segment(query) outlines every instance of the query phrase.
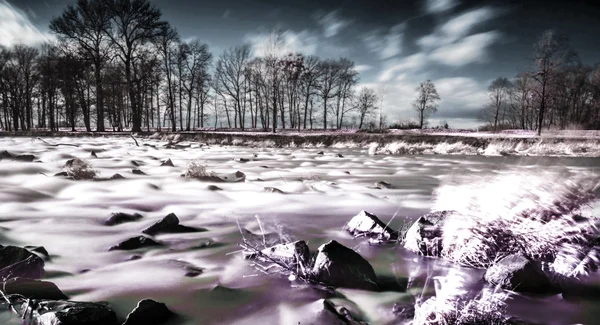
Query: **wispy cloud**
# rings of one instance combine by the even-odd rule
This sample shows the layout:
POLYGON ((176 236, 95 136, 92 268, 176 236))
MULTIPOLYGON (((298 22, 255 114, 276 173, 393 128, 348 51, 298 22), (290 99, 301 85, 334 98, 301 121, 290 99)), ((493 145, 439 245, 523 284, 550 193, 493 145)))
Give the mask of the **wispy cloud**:
MULTIPOLYGON (((318 36, 308 30, 304 30, 300 32, 296 32, 291 30, 288 30, 281 33, 282 43, 281 54, 294 53, 301 53, 305 55, 312 55, 316 53, 318 48, 319 40, 318 36)), ((245 38, 246 43, 250 45, 253 57, 266 55, 271 41, 272 33, 266 32, 259 32, 246 35, 245 38)))
POLYGON ((363 36, 363 40, 369 50, 379 56, 382 60, 394 57, 402 53, 402 45, 406 23, 393 25, 388 31, 384 32, 377 30, 372 31, 363 36))
POLYGON ((466 37, 457 42, 440 47, 433 51, 430 56, 430 59, 439 63, 449 66, 464 66, 468 64, 478 62, 480 63, 485 62, 489 59, 488 52, 489 46, 493 44, 496 40, 500 39, 500 35, 497 31, 492 31, 473 35, 466 37))
POLYGON ((425 9, 427 13, 433 14, 437 14, 442 13, 451 9, 458 5, 458 1, 454 0, 426 0, 425 3, 425 9))
POLYGON ((318 24, 322 27, 324 37, 329 38, 333 37, 339 34, 350 22, 346 19, 342 18, 338 10, 330 12, 324 15, 320 14, 316 14, 315 16, 317 19, 318 24))
POLYGON ((373 67, 369 65, 356 65, 354 68, 355 71, 359 73, 371 70, 373 67))
POLYGON ((42 32, 33 24, 24 12, 14 7, 4 0, 0 0, 0 45, 8 47, 12 47, 16 44, 22 44, 34 46, 50 40, 50 36, 42 32))

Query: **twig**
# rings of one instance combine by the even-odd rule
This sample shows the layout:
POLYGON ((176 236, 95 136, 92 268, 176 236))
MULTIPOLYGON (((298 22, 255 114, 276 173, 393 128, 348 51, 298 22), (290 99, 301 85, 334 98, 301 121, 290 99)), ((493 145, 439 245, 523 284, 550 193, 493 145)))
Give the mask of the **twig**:
POLYGON ((41 138, 38 137, 37 139, 45 143, 46 145, 56 147, 61 146, 59 145, 68 146, 79 147, 79 145, 73 144, 69 144, 63 143, 53 144, 49 143, 41 138))
POLYGON ((136 146, 138 146, 139 148, 139 146, 138 142, 132 134, 130 135, 131 137, 135 142, 136 146))

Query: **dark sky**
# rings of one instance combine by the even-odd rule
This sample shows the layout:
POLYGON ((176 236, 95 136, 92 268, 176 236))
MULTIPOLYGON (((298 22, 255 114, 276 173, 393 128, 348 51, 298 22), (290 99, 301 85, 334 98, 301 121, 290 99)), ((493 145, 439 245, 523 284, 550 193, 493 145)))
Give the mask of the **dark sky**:
MULTIPOLYGON (((225 48, 248 42, 258 54, 268 32, 276 26, 285 32, 288 49, 325 57, 347 57, 355 61, 361 74, 361 84, 373 87, 385 96, 386 111, 391 120, 414 118, 410 105, 419 82, 428 79, 434 80, 442 99, 440 110, 432 117, 434 126, 441 120, 447 120, 451 126, 462 127, 475 126, 478 112, 487 102, 486 88, 492 79, 501 76, 512 77, 528 67, 533 43, 545 29, 555 29, 569 36, 572 46, 585 64, 600 63, 600 1, 582 0, 559 1, 475 0, 350 0, 343 1, 288 0, 152 0, 163 12, 164 18, 177 27, 183 39, 196 38, 210 45, 215 55, 219 55, 225 48)), ((8 0, 0 0, 0 44, 10 38, 11 31, 20 36, 15 39, 32 42, 37 38, 22 36, 37 29, 45 37, 49 20, 60 13, 73 0, 8 0), (10 9, 18 14, 9 17, 18 22, 6 23, 10 9)))

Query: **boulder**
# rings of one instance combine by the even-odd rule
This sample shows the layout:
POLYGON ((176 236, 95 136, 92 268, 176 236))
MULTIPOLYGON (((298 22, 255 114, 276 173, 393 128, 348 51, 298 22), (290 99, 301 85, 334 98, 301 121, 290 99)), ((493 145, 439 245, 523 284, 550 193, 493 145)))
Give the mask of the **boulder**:
POLYGON ((507 290, 528 293, 550 293, 558 291, 554 287, 546 274, 542 270, 540 263, 536 262, 521 254, 512 254, 503 258, 496 263, 489 267, 483 278, 489 283, 507 290))
POLYGON ((454 212, 452 211, 440 211, 438 212, 434 212, 421 216, 409 229, 405 234, 404 243, 405 248, 412 252, 426 256, 439 256, 443 248, 442 243, 443 227, 445 220, 451 216, 454 212))
POLYGON ((151 226, 143 230, 142 233, 153 236, 162 233, 184 233, 197 232, 208 231, 203 228, 196 228, 184 226, 179 224, 180 222, 178 218, 174 213, 171 213, 165 217, 151 226))
POLYGON ((354 217, 345 225, 343 229, 355 237, 367 237, 371 243, 379 243, 397 241, 399 237, 397 231, 393 230, 377 218, 378 217, 366 211, 362 211, 354 217))
POLYGON ((36 320, 36 324, 41 325, 113 325, 117 324, 117 317, 115 312, 109 307, 104 304, 99 303, 85 302, 59 301, 47 301, 43 304, 51 310, 39 316, 36 320))
POLYGON ((110 180, 125 179, 125 177, 118 173, 115 173, 114 175, 110 177, 110 180))
POLYGON ((138 175, 147 175, 147 174, 139 169, 133 169, 132 172, 133 174, 138 175))
POLYGON ((140 301, 132 312, 128 315, 126 320, 122 325, 159 325, 164 323, 174 316, 174 315, 167 307, 164 303, 160 303, 150 299, 145 299, 140 301))
POLYGON ((44 260, 35 254, 23 248, 12 246, 0 246, 0 278, 5 279, 9 279, 17 277, 29 279, 41 279, 44 275, 44 267, 45 263, 44 260))
POLYGON ((38 299, 61 300, 69 299, 53 282, 51 282, 20 278, 14 278, 1 283, 4 293, 8 295, 13 294, 18 294, 23 296, 28 299, 38 299))
POLYGON ((174 165, 170 158, 168 159, 167 160, 162 162, 160 166, 165 166, 174 167, 174 165))
POLYGON ((270 193, 271 193, 285 194, 286 193, 281 190, 277 188, 273 187, 264 187, 264 191, 270 193))
POLYGON ((124 223, 137 221, 143 218, 143 216, 142 215, 137 213, 131 214, 119 212, 117 213, 113 213, 110 218, 105 221, 104 224, 108 226, 112 226, 124 223))
POLYGON ((278 263, 286 266, 290 269, 299 269, 304 275, 308 271, 310 260, 310 250, 305 241, 301 240, 285 244, 280 244, 261 250, 260 253, 256 252, 251 252, 246 254, 246 258, 251 258, 260 260, 264 262, 271 263, 274 261, 278 263))
POLYGON ((374 271, 371 265, 360 255, 353 250, 342 245, 333 240, 320 247, 312 270, 313 277, 318 281, 326 285, 337 287, 351 288, 367 290, 378 290, 377 279, 374 271))
POLYGON ((28 250, 33 253, 34 253, 45 261, 50 260, 50 256, 47 250, 42 246, 25 246, 24 248, 28 250))
POLYGON ((0 160, 5 159, 12 159, 13 157, 8 151, 4 150, 5 151, 0 151, 0 160))
POLYGON ((161 246, 161 244, 150 238, 145 236, 136 236, 138 237, 133 237, 126 240, 116 245, 109 248, 109 251, 118 250, 133 250, 142 248, 149 247, 161 246))

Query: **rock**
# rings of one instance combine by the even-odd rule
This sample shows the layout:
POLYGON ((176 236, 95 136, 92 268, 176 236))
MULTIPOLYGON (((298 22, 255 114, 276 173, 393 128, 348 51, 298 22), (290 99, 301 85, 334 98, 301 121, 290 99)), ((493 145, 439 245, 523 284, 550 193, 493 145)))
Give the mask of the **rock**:
POLYGON ((95 151, 91 151, 91 152, 90 156, 95 158, 99 158, 98 157, 95 151))
POLYGON ((499 286, 504 289, 518 292, 533 293, 546 293, 555 292, 556 290, 545 273, 543 272, 540 264, 520 254, 512 254, 503 258, 496 263, 489 267, 484 276, 485 280, 492 285, 499 286))
POLYGON ((406 233, 404 240, 404 247, 412 252, 426 256, 439 256, 443 248, 442 243, 443 225, 446 219, 455 213, 452 211, 441 211, 439 212, 433 212, 420 217, 418 219, 409 229, 406 233))
POLYGON ((331 313, 337 317, 343 324, 352 325, 365 325, 368 323, 360 321, 358 317, 356 316, 349 310, 346 307, 337 305, 327 299, 323 299, 323 311, 331 313))
POLYGON ((374 187, 381 189, 392 189, 394 188, 392 184, 389 183, 384 181, 382 181, 375 183, 374 187))
POLYGON ((5 151, 0 151, 0 160, 5 159, 12 159, 13 157, 8 151, 4 150, 5 151))
POLYGON ((114 175, 110 177, 110 180, 124 179, 126 178, 121 175, 122 174, 117 173, 115 174, 114 175))
POLYGON ((85 165, 85 162, 77 158, 73 158, 66 161, 65 166, 67 167, 71 167, 75 165, 85 165))
POLYGON ((174 165, 170 158, 168 159, 167 160, 162 162, 160 166, 165 166, 174 167, 174 165))
POLYGON ((8 295, 13 294, 19 294, 28 299, 38 299, 61 300, 69 299, 53 282, 51 282, 20 278, 14 278, 1 283, 4 293, 8 295))
POLYGON ((63 172, 56 173, 54 176, 57 177, 67 177, 69 176, 68 173, 63 171, 63 172))
POLYGON ((245 174, 239 171, 236 172, 231 174, 216 174, 209 176, 204 176, 196 177, 195 179, 202 181, 213 182, 245 182, 246 176, 245 174))
POLYGON ((339 158, 343 158, 344 156, 341 154, 340 154, 335 155, 339 158))
POLYGON ((267 169, 269 168, 269 167, 265 165, 262 165, 258 167, 262 168, 267 169))
POLYGON ((208 231, 203 228, 194 228, 181 225, 178 223, 180 222, 178 218, 174 213, 170 213, 170 214, 151 226, 143 230, 142 233, 153 236, 162 233, 184 233, 197 232, 208 231))
POLYGON ((148 175, 142 171, 138 169, 133 169, 132 172, 133 174, 138 175, 148 175))
POLYGON ((333 240, 320 247, 313 266, 312 273, 316 280, 324 284, 336 287, 353 288, 367 290, 378 290, 377 279, 374 271, 371 265, 360 255, 353 250, 342 245, 333 240))
POLYGON ((13 158, 16 159, 14 160, 25 162, 31 162, 35 160, 35 156, 33 155, 19 155, 13 158))
POLYGON ((399 237, 397 231, 393 230, 377 218, 378 217, 366 211, 362 211, 354 217, 345 225, 343 229, 355 237, 365 237, 369 238, 369 241, 375 243, 380 243, 393 241, 397 241, 399 237))
POLYGON ((206 188, 210 191, 222 191, 223 189, 217 186, 213 185, 210 185, 206 188))
POLYGON ((45 264, 43 259, 26 249, 14 246, 0 246, 0 278, 5 279, 9 279, 19 277, 29 279, 41 279, 44 275, 44 266, 45 264))
POLYGON ((140 214, 136 213, 132 214, 122 213, 123 212, 119 212, 117 213, 113 213, 109 219, 104 222, 104 224, 108 226, 112 226, 124 223, 137 221, 143 218, 144 217, 140 214))
POLYGON ((25 246, 24 248, 35 254, 46 261, 46 260, 50 260, 50 256, 47 250, 42 246, 25 246))
POLYGON ((167 307, 164 303, 160 303, 153 300, 148 299, 144 299, 139 302, 134 310, 128 315, 126 320, 122 325, 159 325, 164 323, 170 319, 174 315, 167 307))
POLYGON ((242 163, 250 162, 252 160, 245 158, 239 158, 237 159, 233 159, 236 161, 242 163))
POLYGON ((131 161, 132 165, 133 165, 137 167, 141 166, 140 165, 140 163, 134 160, 131 161))
POLYGON ((133 237, 126 240, 116 245, 109 248, 109 251, 118 250, 133 250, 148 247, 153 247, 163 245, 148 237, 142 236, 136 236, 138 237, 133 237))
POLYGON ((277 188, 271 187, 264 187, 264 191, 266 192, 273 193, 285 194, 286 193, 281 190, 277 188))
POLYGON ((304 275, 308 271, 310 260, 310 250, 305 241, 301 240, 285 244, 280 244, 261 250, 260 254, 256 252, 252 252, 246 255, 246 258, 258 259, 264 262, 271 263, 274 261, 290 267, 287 268, 299 269, 304 275))
POLYGON ((36 324, 41 325, 113 325, 117 324, 117 318, 116 314, 112 309, 105 305, 100 303, 63 301, 47 301, 43 303, 51 310, 39 316, 36 320, 36 324))
POLYGON ((324 153, 325 152, 321 151, 316 154, 318 155, 324 155, 324 153))

